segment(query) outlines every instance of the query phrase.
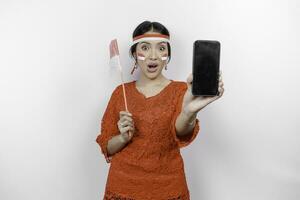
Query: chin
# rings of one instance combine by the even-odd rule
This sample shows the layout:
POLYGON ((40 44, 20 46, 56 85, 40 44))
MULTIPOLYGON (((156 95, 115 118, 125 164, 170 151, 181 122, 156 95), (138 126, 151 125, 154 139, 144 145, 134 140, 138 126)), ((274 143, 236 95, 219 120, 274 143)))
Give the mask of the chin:
POLYGON ((162 71, 158 71, 154 73, 148 73, 147 71, 146 76, 150 79, 155 79, 160 76, 161 72, 162 71))

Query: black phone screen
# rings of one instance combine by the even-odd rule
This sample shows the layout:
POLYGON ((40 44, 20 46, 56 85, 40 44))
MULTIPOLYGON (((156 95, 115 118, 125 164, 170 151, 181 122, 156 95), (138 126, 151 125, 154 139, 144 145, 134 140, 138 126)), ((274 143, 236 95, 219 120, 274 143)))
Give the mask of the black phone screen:
POLYGON ((204 40, 196 40, 193 45, 193 71, 192 92, 193 96, 214 96, 218 95, 219 70, 220 52, 220 44, 218 41, 204 40))

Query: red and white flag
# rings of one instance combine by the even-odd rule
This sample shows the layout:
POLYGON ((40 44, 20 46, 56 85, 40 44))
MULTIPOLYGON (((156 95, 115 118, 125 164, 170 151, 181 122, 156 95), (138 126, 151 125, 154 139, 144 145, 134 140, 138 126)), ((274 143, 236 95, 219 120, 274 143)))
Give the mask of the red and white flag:
MULTIPOLYGON (((121 77, 122 84, 123 90, 123 95, 125 104, 125 108, 127 112, 128 111, 126 95, 124 83, 123 79, 122 66, 121 68, 120 55, 117 40, 118 39, 113 39, 110 43, 109 47, 110 55, 110 63, 109 63, 111 71, 116 71, 113 69, 118 69, 120 73, 119 73, 121 77)), ((115 73, 114 75, 116 75, 115 73)))
POLYGON ((119 50, 118 46, 117 39, 115 39, 111 41, 109 46, 110 56, 110 62, 109 64, 111 68, 117 68, 121 71, 120 57, 119 50))

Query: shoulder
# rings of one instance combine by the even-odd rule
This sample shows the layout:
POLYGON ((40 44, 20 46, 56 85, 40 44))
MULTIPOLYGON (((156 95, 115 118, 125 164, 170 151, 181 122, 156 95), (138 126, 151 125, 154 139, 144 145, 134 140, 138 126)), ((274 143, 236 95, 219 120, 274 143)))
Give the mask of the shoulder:
POLYGON ((179 87, 183 87, 181 88, 187 87, 187 83, 185 81, 175 80, 173 81, 176 86, 179 87))
MULTIPOLYGON (((113 91, 113 94, 116 95, 120 94, 122 92, 123 88, 123 86, 121 82, 120 84, 115 87, 113 91)), ((127 81, 129 82, 124 82, 124 87, 125 85, 126 90, 130 89, 130 86, 135 82, 133 81, 127 81)))
POLYGON ((181 94, 181 93, 186 91, 187 89, 187 83, 183 81, 172 81, 174 82, 174 86, 176 91, 181 94))
MULTIPOLYGON (((124 82, 124 86, 127 88, 135 82, 135 80, 132 81, 124 82)), ((122 83, 121 83, 115 87, 115 91, 117 91, 122 90, 122 86, 123 88, 122 83)))
POLYGON ((119 85, 115 87, 111 93, 111 97, 112 99, 116 99, 121 95, 122 85, 119 85))

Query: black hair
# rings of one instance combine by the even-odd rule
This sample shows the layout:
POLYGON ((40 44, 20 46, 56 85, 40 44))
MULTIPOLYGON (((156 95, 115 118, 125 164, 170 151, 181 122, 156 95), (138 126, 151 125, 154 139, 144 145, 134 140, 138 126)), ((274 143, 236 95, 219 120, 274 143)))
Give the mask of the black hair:
MULTIPOLYGON (((155 32, 170 36, 168 29, 163 25, 161 23, 157 22, 144 21, 136 27, 133 33, 132 38, 139 36, 151 30, 152 30, 155 32)), ((136 43, 130 47, 129 53, 132 58, 134 58, 133 54, 136 52, 136 47, 138 43, 136 43)), ((171 58, 171 48, 169 42, 167 42, 167 46, 169 54, 168 53, 168 57, 169 55, 168 64, 171 58)))

